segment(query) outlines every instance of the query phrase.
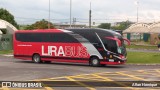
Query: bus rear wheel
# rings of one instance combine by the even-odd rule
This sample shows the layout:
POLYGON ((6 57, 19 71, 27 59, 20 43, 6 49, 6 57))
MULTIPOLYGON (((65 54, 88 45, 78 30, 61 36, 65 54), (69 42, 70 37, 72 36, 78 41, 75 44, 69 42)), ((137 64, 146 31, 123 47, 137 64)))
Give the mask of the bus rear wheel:
POLYGON ((41 63, 41 59, 39 54, 34 54, 32 58, 33 62, 36 63, 41 63))
POLYGON ((100 62, 99 58, 95 57, 92 57, 90 60, 90 65, 96 67, 100 66, 100 62))

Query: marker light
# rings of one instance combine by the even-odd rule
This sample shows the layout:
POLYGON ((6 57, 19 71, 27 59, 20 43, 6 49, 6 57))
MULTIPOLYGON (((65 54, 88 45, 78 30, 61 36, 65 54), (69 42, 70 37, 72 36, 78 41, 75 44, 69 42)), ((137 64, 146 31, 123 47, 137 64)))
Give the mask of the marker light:
POLYGON ((112 54, 111 56, 110 54, 110 58, 113 58, 112 54))

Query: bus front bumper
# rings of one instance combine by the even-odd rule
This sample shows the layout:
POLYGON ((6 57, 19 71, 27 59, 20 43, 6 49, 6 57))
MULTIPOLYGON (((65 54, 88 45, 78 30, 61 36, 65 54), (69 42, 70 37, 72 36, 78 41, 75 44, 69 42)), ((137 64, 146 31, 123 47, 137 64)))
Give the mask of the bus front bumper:
POLYGON ((120 59, 116 58, 112 59, 104 60, 101 60, 100 64, 112 65, 116 65, 125 64, 127 60, 126 58, 121 59, 123 58, 120 59))
POLYGON ((119 65, 127 63, 125 62, 127 61, 120 62, 122 61, 115 62, 111 62, 101 61, 100 64, 113 65, 119 65))

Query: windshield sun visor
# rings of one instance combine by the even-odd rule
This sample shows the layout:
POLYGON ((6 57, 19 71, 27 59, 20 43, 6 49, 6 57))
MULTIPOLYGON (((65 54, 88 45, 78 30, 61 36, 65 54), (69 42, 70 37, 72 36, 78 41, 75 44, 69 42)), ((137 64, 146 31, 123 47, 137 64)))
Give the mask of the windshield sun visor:
POLYGON ((118 42, 118 46, 121 46, 122 45, 121 41, 117 38, 109 37, 104 37, 107 39, 113 40, 118 42))

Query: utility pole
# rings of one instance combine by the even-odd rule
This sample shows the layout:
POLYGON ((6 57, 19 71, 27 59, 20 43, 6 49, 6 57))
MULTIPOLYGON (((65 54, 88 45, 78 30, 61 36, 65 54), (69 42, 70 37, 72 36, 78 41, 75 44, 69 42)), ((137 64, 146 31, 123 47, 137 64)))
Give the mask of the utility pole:
POLYGON ((70 28, 72 28, 72 0, 70 0, 70 28))
POLYGON ((76 25, 76 18, 73 17, 73 25, 72 25, 75 29, 76 25))
POLYGON ((48 22, 48 29, 50 29, 50 0, 49 1, 49 11, 48 22))
POLYGON ((89 28, 91 28, 91 19, 92 15, 90 14, 92 14, 91 7, 91 3, 90 1, 90 5, 89 16, 89 28))

